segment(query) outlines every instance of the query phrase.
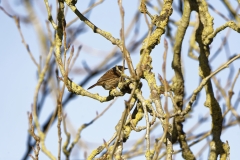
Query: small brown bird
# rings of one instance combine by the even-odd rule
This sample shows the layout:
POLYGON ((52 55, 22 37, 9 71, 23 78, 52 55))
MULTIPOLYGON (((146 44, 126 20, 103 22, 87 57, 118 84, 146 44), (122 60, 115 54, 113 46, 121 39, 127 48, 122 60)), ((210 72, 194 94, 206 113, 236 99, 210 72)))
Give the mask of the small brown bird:
MULTIPOLYGON (((102 86, 104 89, 109 90, 115 89, 117 87, 120 80, 121 74, 122 73, 118 71, 116 67, 116 66, 106 72, 97 82, 98 83, 96 83, 88 88, 89 89, 90 89, 96 86, 102 86)), ((122 71, 123 70, 123 66, 117 66, 120 71, 122 71)), ((126 69, 128 68, 124 68, 124 71, 126 69)))

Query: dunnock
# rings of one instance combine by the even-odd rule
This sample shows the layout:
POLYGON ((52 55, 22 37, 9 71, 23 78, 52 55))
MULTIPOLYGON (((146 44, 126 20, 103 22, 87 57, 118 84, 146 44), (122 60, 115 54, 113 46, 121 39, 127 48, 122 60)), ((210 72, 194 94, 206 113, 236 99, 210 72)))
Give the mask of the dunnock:
MULTIPOLYGON (((88 88, 89 89, 90 89, 96 86, 101 86, 105 89, 107 90, 111 90, 117 88, 118 84, 120 80, 121 74, 122 73, 118 71, 119 70, 122 71, 124 66, 116 66, 111 69, 106 72, 97 82, 98 83, 96 83, 88 88), (117 71, 117 68, 116 67, 118 67, 118 69, 117 71)), ((126 69, 128 68, 124 68, 124 70, 126 69)))

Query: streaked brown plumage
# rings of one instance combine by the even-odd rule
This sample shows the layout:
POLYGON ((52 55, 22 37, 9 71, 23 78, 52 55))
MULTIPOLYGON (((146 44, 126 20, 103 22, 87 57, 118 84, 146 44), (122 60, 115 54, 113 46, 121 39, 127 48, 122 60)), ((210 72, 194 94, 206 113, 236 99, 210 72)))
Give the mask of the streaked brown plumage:
MULTIPOLYGON (((101 86, 105 89, 107 90, 111 90, 117 88, 121 75, 121 73, 117 70, 116 66, 106 72, 97 82, 98 83, 96 83, 88 88, 89 89, 90 89, 96 86, 101 86)), ((122 71, 123 67, 124 66, 117 66, 120 71, 122 71)), ((128 68, 124 68, 124 70, 126 69, 128 68)))

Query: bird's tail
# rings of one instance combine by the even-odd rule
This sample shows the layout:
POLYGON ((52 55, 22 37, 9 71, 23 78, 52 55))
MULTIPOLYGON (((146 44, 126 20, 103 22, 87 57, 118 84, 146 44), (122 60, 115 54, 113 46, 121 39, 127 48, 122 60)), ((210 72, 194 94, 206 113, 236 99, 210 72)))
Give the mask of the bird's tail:
POLYGON ((88 90, 96 86, 96 84, 95 84, 91 86, 87 89, 88 90))

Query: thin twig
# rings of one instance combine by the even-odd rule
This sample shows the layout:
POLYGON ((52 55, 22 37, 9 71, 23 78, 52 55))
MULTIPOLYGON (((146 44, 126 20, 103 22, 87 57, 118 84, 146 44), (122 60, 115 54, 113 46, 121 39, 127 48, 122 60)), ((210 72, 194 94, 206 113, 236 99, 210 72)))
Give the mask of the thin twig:
POLYGON ((15 23, 17 27, 21 37, 22 41, 22 42, 27 50, 29 55, 33 62, 36 66, 37 67, 39 72, 40 72, 40 68, 39 67, 40 65, 38 64, 33 56, 33 55, 30 49, 28 44, 26 42, 22 33, 20 25, 19 18, 17 16, 13 16, 7 12, 4 8, 0 6, 0 8, 5 14, 11 18, 13 18, 15 21, 15 23))
POLYGON ((71 64, 69 68, 69 71, 71 71, 79 55, 82 48, 82 46, 81 44, 78 48, 77 53, 73 59, 71 64))
POLYGON ((116 147, 117 147, 120 140, 122 136, 121 135, 123 127, 125 123, 127 117, 128 111, 127 105, 125 103, 125 109, 123 113, 122 112, 122 116, 118 123, 117 132, 116 138, 115 141, 113 148, 110 152, 109 154, 111 158, 112 160, 113 158, 113 157, 116 147))
POLYGON ((47 10, 48 14, 48 19, 52 25, 55 30, 57 29, 57 26, 52 17, 51 11, 49 5, 48 0, 44 0, 47 10))
POLYGON ((33 118, 39 135, 41 139, 41 143, 42 151, 51 159, 55 159, 55 157, 50 153, 52 152, 48 151, 44 143, 46 134, 42 132, 40 128, 40 124, 38 120, 37 107, 37 103, 39 90, 44 79, 45 74, 47 71, 49 67, 49 63, 52 55, 53 53, 53 47, 50 47, 50 50, 47 57, 45 65, 43 69, 39 75, 39 79, 37 84, 36 87, 34 95, 33 106, 33 118))
POLYGON ((40 147, 39 143, 40 145, 40 140, 41 140, 39 136, 37 136, 34 132, 34 125, 32 124, 33 116, 32 118, 32 113, 29 113, 29 118, 28 116, 29 122, 29 130, 28 130, 30 134, 34 139, 36 142, 36 149, 33 148, 34 152, 34 154, 35 156, 30 155, 30 157, 34 160, 38 160, 39 156, 38 158, 39 155, 40 147))
POLYGON ((67 148, 67 152, 64 154, 68 157, 66 158, 69 158, 71 152, 76 143, 79 141, 82 130, 91 125, 92 124, 106 112, 115 102, 117 99, 116 97, 103 111, 92 120, 88 123, 83 124, 81 127, 79 127, 78 131, 75 138, 68 149, 67 148))
POLYGON ((186 115, 191 109, 192 104, 193 104, 196 99, 196 97, 198 94, 206 84, 211 77, 212 77, 222 70, 228 67, 229 63, 230 64, 237 59, 240 58, 240 54, 237 55, 227 62, 221 66, 215 71, 210 74, 210 75, 203 79, 199 86, 195 89, 192 95, 188 104, 187 105, 187 106, 182 113, 182 115, 186 115))
MULTIPOLYGON (((82 13, 84 15, 90 11, 92 9, 103 2, 103 0, 99 0, 99 1, 93 4, 82 13)), ((78 17, 75 18, 69 22, 67 22, 69 23, 65 26, 68 27, 78 20, 80 18, 78 17)))

